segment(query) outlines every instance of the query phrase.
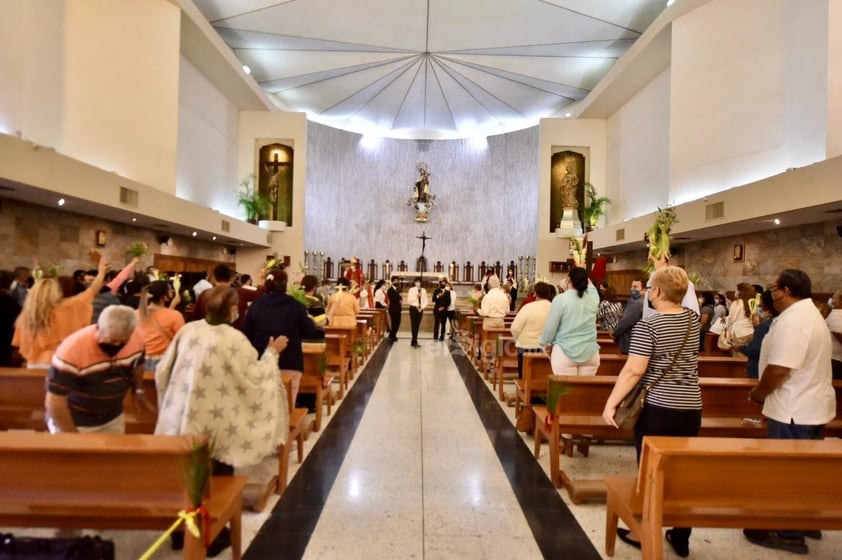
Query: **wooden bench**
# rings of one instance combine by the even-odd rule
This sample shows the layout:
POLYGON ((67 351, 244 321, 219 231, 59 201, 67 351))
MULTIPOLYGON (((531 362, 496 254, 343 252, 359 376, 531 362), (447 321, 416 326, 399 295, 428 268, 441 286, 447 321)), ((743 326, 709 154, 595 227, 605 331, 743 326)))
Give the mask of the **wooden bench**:
POLYGON ((480 368, 483 375, 487 380, 491 380, 491 367, 495 364, 497 353, 497 339, 501 337, 511 336, 511 332, 509 328, 493 328, 487 329, 481 327, 481 340, 480 344, 481 352, 480 368))
POLYGON ((496 343, 496 356, 494 366, 494 375, 492 389, 498 390, 498 397, 500 401, 505 401, 505 395, 503 386, 504 382, 507 378, 511 380, 517 379, 518 375, 518 368, 517 349, 514 338, 510 336, 498 336, 496 343))
POLYGON ((327 358, 327 371, 334 373, 339 383, 339 387, 337 395, 337 399, 341 400, 344 396, 348 381, 348 373, 350 366, 350 361, 346 347, 348 339, 347 335, 343 333, 331 332, 325 332, 325 342, 327 358))
POLYGON ((357 371, 356 346, 358 338, 356 326, 352 327, 342 327, 328 326, 324 329, 326 334, 343 334, 346 336, 344 346, 345 352, 345 356, 349 361, 349 366, 347 372, 347 378, 352 381, 357 371))
MULTIPOLYGON (((0 368, 0 430, 21 429, 25 430, 46 431, 46 425, 44 404, 46 392, 45 383, 47 371, 40 369, 14 368, 0 368)), ((157 414, 144 408, 136 409, 131 393, 127 393, 124 402, 124 413, 127 433, 139 433, 152 434, 157 420, 157 414)), ((146 398, 153 406, 157 406, 157 395, 153 372, 145 372, 143 383, 146 398)))
MULTIPOLYGON (((293 443, 297 443, 297 459, 300 464, 303 460, 303 445, 308 421, 307 416, 308 408, 295 408, 292 401, 291 386, 291 376, 284 374, 280 374, 286 390, 288 410, 289 410, 289 432, 285 445, 279 447, 279 460, 277 481, 275 487, 277 494, 281 495, 285 491, 288 482, 289 456, 293 443)), ((253 511, 262 511, 267 499, 262 499, 252 506, 253 511)))
POLYGON ((600 337, 598 336, 596 341, 600 348, 600 354, 619 354, 619 343, 611 337, 600 337))
MULTIPOLYGON (((698 371, 699 377, 736 378, 746 378, 746 359, 722 355, 717 356, 699 355, 698 371)), ((619 374, 625 364, 628 356, 616 353, 610 354, 600 352, 600 365, 596 375, 608 375, 615 376, 619 374)))
POLYGON ((299 394, 313 394, 315 398, 315 418, 313 428, 313 432, 320 432, 323 419, 323 403, 327 410, 327 414, 330 415, 333 402, 331 387, 334 376, 326 373, 328 357, 325 342, 307 342, 302 344, 304 363, 304 369, 299 388, 299 394))
MULTIPOLYGON (((202 441, 188 436, 123 435, 105 434, 63 434, 0 432, 0 527, 26 527, 108 529, 165 530, 177 519, 179 511, 191 506, 186 497, 186 465, 195 445, 202 441)), ((233 559, 241 558, 241 533, 242 491, 247 479, 235 477, 213 477, 206 502, 210 517, 209 540, 213 540, 226 524, 230 525, 233 559)), ((184 559, 202 559, 207 556, 202 541, 185 532, 184 559)))
MULTIPOLYGON (((619 430, 606 424, 602 418, 602 411, 616 381, 616 377, 602 376, 561 376, 556 378, 571 388, 571 392, 560 399, 558 412, 550 430, 544 430, 548 412, 546 406, 536 405, 532 406, 535 416, 535 457, 539 458, 541 440, 545 437, 549 441, 550 465, 550 479, 556 487, 567 489, 572 501, 576 504, 586 500, 604 500, 604 488, 601 481, 573 480, 560 468, 559 456, 564 449, 572 456, 572 449, 567 442, 561 443, 561 433, 590 434, 596 439, 615 440, 633 440, 632 430, 619 430)), ((699 378, 703 404, 700 436, 719 437, 766 438, 767 429, 761 414, 762 406, 747 400, 748 392, 757 384, 757 379, 699 378), (746 419, 755 420, 747 423, 746 419)), ((825 426, 825 436, 842 437, 842 382, 838 381, 834 383, 837 396, 837 418, 825 426)), ((543 383, 546 392, 547 379, 543 383)))
MULTIPOLYGON (((763 529, 778 528, 813 530, 842 530, 842 479, 837 475, 842 469, 842 440, 768 440, 716 438, 645 437, 637 477, 606 477, 607 499, 605 553, 613 557, 618 517, 641 539, 642 559, 663 560, 663 528, 671 526, 763 529)), ((703 541, 692 544, 703 548, 703 541)))

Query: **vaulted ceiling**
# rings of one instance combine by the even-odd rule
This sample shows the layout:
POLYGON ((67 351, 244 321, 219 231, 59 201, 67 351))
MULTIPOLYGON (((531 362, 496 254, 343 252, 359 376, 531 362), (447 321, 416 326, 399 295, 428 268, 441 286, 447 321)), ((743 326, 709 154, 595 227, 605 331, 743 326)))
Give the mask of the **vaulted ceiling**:
POLYGON ((667 5, 664 0, 196 0, 196 5, 272 99, 283 109, 306 112, 312 120, 357 132, 404 138, 456 138, 505 132, 535 125, 541 117, 565 115, 568 104, 583 99, 667 5))

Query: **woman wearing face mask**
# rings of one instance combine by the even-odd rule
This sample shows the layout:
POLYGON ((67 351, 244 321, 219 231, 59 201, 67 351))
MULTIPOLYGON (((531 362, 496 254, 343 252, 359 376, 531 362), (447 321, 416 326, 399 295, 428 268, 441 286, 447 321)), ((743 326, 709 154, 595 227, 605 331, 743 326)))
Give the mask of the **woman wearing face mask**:
MULTIPOLYGON (((647 435, 678 436, 697 436, 700 427, 702 407, 701 394, 698 382, 698 336, 699 322, 697 314, 683 307, 682 302, 688 288, 688 277, 680 267, 668 266, 654 271, 648 291, 648 299, 659 313, 639 321, 633 329, 628 360, 621 371, 603 410, 603 419, 607 424, 617 427, 614 417, 618 404, 639 382, 650 386, 641 414, 634 428, 635 445, 639 462, 643 438, 647 435)), ((666 532, 666 537, 679 557, 688 557, 690 528, 674 528, 666 532)), ((619 539, 639 549, 639 538, 627 529, 617 528, 619 539)))
POLYGON ((706 336, 714 320, 714 300, 713 295, 709 292, 704 292, 699 294, 700 318, 700 337, 699 350, 704 351, 706 336))
POLYGON ((766 289, 761 295, 760 318, 760 322, 755 326, 751 340, 745 344, 733 344, 732 351, 744 354, 748 359, 746 367, 747 378, 759 379, 759 361, 762 342, 768 332, 771 325, 772 321, 778 314, 773 305, 772 292, 766 289))

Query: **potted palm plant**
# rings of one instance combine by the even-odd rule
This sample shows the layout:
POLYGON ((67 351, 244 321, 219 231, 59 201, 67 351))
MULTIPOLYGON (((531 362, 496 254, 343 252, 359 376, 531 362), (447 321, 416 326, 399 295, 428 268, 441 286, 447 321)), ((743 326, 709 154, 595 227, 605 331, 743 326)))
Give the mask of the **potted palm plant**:
POLYGON ((253 186, 254 174, 250 174, 241 181, 238 193, 238 204, 243 207, 246 221, 253 224, 257 224, 259 219, 267 214, 271 206, 271 200, 265 195, 261 193, 253 186))
POLYGON ((608 197, 599 197, 595 187, 590 183, 586 183, 585 185, 588 204, 582 208, 582 220, 585 231, 591 231, 595 229, 600 218, 606 214, 606 205, 612 203, 608 197))

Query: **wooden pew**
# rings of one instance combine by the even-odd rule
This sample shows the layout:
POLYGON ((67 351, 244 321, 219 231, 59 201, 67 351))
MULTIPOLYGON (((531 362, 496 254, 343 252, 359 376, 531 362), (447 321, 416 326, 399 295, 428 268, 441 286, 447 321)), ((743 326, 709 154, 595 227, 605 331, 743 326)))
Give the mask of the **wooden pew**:
POLYGON ((358 338, 356 326, 352 327, 344 327, 328 326, 324 329, 326 334, 342 334, 346 335, 344 346, 345 350, 345 356, 349 361, 349 367, 347 371, 347 377, 352 380, 357 372, 357 361, 355 352, 355 348, 358 338))
POLYGON ((510 379, 517 379, 518 370, 517 349, 514 338, 510 336, 500 336, 497 338, 496 351, 494 379, 492 388, 498 390, 498 397, 501 402, 505 400, 503 384, 508 373, 510 379))
MULTIPOLYGON (((747 375, 745 369, 747 361, 745 358, 739 358, 723 355, 715 356, 699 355, 699 377, 735 378, 746 378, 747 375)), ((625 364, 627 356, 620 354, 605 354, 600 352, 600 365, 596 375, 610 375, 615 376, 619 374, 625 364)))
MULTIPOLYGON (((44 402, 46 393, 45 383, 47 370, 20 368, 0 368, 0 430, 19 429, 41 431, 46 431, 44 402)), ((158 414, 142 408, 136 409, 132 395, 127 393, 124 402, 124 411, 127 433, 140 433, 153 434, 158 414)), ((153 372, 145 372, 143 385, 146 399, 157 408, 157 396, 153 372)))
MULTIPOLYGON (((122 435, 106 434, 63 434, 0 432, 0 527, 27 527, 156 530, 165 531, 178 517, 179 511, 191 506, 186 497, 185 472, 187 461, 198 440, 187 436, 122 435)), ((233 559, 241 559, 241 532, 242 492, 246 478, 236 477, 212 477, 206 504, 210 513, 209 540, 213 540, 226 524, 230 524, 233 559)), ((185 531, 184 559, 202 559, 207 556, 202 542, 185 531)))
POLYGON ((350 361, 346 347, 348 339, 347 335, 343 333, 333 332, 326 332, 325 336, 325 340, 327 359, 327 371, 335 374, 339 382, 339 387, 337 397, 340 401, 344 396, 345 390, 347 389, 348 373, 350 366, 350 361))
MULTIPOLYGON (((663 528, 672 526, 765 529, 778 527, 809 530, 827 529, 834 530, 842 529, 842 479, 838 475, 842 466, 842 440, 767 440, 716 438, 647 437, 644 441, 638 477, 606 477, 607 503, 605 553, 613 557, 618 517, 641 538, 642 559, 663 560, 663 528)), ((693 541, 692 547, 704 547, 703 541, 693 541)))
MULTIPOLYGON (((291 383, 291 376, 284 374, 280 374, 286 390, 288 410, 289 410, 289 432, 285 445, 279 446, 279 463, 276 487, 276 494, 282 495, 287 486, 288 478, 289 453, 292 448, 293 442, 297 442, 297 459, 300 464, 303 460, 303 445, 307 422, 308 408, 295 408, 292 400, 291 383)), ((254 511, 261 511, 265 507, 266 499, 257 502, 253 507, 254 511)))
POLYGON ((496 360, 497 338, 502 337, 510 336, 511 332, 509 328, 493 328, 487 329, 480 326, 481 330, 481 371, 483 375, 487 380, 491 380, 490 373, 496 360))
POLYGON ((325 342, 304 342, 302 346, 304 362, 304 369, 299 389, 299 394, 315 394, 316 410, 313 431, 319 432, 322 425, 323 416, 322 405, 326 407, 328 416, 330 415, 333 402, 331 387, 334 376, 327 374, 327 351, 325 342))
MULTIPOLYGON (((573 503, 580 503, 585 500, 600 500, 604 498, 604 488, 600 481, 573 480, 561 469, 558 459, 562 451, 561 433, 592 434, 595 439, 618 440, 633 440, 633 433, 629 430, 618 430, 606 424, 602 418, 602 411, 617 377, 605 376, 560 376, 560 380, 571 388, 571 392, 560 399, 559 412, 555 417, 551 430, 542 430, 548 415, 547 406, 533 405, 535 417, 535 457, 540 457, 540 442, 545 436, 549 442, 551 480, 556 487, 567 489, 573 503)), ((762 406, 748 401, 747 396, 758 380, 749 379, 712 378, 699 378, 699 384, 701 389, 703 406, 700 436, 719 437, 765 438, 767 430, 761 414, 762 406)), ((826 426, 825 435, 831 437, 842 437, 842 382, 838 381, 834 383, 837 396, 837 418, 826 426)), ((543 378, 543 385, 546 392, 547 378, 543 378)), ((540 360, 533 359, 533 364, 540 364, 540 360)), ((526 377, 526 359, 524 365, 524 377, 526 377)), ((542 366, 538 365, 537 371, 542 371, 542 366)))
POLYGON ((602 356, 602 354, 619 354, 619 343, 610 337, 597 337, 597 343, 600 348, 599 352, 602 356))

